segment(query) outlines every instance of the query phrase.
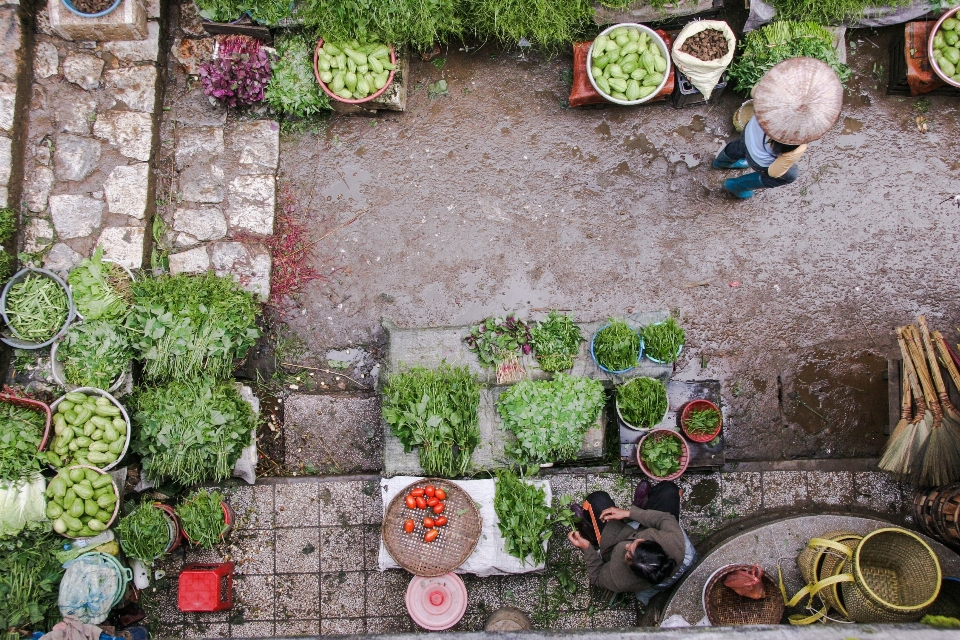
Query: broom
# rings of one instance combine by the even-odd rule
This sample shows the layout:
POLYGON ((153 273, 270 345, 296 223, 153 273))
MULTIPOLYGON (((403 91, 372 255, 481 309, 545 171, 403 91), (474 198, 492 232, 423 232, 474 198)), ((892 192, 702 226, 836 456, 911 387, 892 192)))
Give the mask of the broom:
POLYGON ((953 431, 954 437, 958 444, 958 450, 960 450, 960 411, 952 404, 945 386, 937 359, 937 355, 932 342, 925 316, 920 315, 917 320, 920 327, 920 333, 929 364, 933 379, 944 415, 944 425, 953 431))
POLYGON ((950 346, 946 342, 942 335, 938 330, 933 333, 934 343, 938 351, 941 361, 951 378, 956 389, 960 392, 960 372, 957 367, 956 360, 953 356, 950 346))
POLYGON ((901 379, 901 418, 891 434, 878 465, 880 469, 887 471, 896 476, 901 477, 909 474, 910 464, 911 445, 914 438, 915 425, 910 422, 912 405, 911 398, 911 390, 905 370, 901 379))
POLYGON ((899 475, 902 480, 915 468, 920 451, 925 445, 929 435, 933 421, 933 414, 929 411, 922 391, 918 382, 917 375, 902 332, 902 327, 897 329, 898 342, 901 352, 905 378, 912 393, 912 398, 916 406, 913 418, 901 433, 899 442, 893 442, 893 435, 888 443, 888 448, 895 449, 902 449, 903 462, 898 469, 890 472, 899 475))

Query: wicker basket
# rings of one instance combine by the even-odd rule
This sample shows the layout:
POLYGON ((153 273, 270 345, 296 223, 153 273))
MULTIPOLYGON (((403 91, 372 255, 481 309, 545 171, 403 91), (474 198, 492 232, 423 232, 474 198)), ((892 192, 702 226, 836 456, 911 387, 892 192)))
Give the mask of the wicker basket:
POLYGON ((765 598, 754 600, 740 595, 723 584, 724 579, 732 572, 743 569, 751 569, 750 565, 735 564, 721 567, 708 579, 703 592, 703 605, 712 626, 780 624, 785 609, 783 597, 776 584, 765 572, 762 580, 765 591, 765 598))
POLYGON ((408 485, 392 499, 385 512, 382 527, 382 536, 385 548, 393 559, 403 568, 417 576, 434 577, 454 571, 472 554, 479 540, 482 524, 479 510, 471 497, 459 486, 448 480, 433 478, 427 478, 408 485), (440 536, 431 543, 424 542, 425 528, 421 525, 425 516, 433 516, 433 512, 408 509, 404 499, 411 489, 427 485, 442 488, 447 494, 444 514, 448 519, 448 523, 440 529, 440 536), (403 524, 408 519, 413 519, 416 524, 414 531, 409 534, 404 531, 403 524))
MULTIPOLYGON (((860 535, 848 533, 844 536, 834 540, 850 549, 850 557, 831 550, 824 554, 821 566, 818 575, 818 580, 824 580, 831 577, 843 574, 844 571, 849 571, 852 553, 861 539, 860 535)), ((850 619, 845 605, 839 583, 828 586, 819 591, 821 598, 826 605, 844 618, 850 619)))

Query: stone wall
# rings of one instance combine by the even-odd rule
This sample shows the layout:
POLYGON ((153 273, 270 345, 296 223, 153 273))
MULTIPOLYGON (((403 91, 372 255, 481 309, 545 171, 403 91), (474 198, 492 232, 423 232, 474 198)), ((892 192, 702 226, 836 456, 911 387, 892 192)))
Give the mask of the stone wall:
POLYGON ((19 200, 23 169, 23 142, 22 130, 14 125, 21 120, 25 109, 29 92, 30 42, 29 20, 25 9, 21 7, 18 0, 3 0, 0 4, 0 207, 10 206, 19 200))

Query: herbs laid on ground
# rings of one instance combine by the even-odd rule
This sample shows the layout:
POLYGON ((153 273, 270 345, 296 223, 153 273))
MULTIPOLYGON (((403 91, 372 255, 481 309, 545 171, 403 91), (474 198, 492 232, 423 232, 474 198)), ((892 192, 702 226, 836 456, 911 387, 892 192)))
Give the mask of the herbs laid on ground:
POLYGON ((509 555, 521 559, 525 565, 529 556, 534 566, 546 561, 546 545, 553 532, 551 517, 552 509, 546 502, 546 493, 544 489, 520 478, 511 470, 497 470, 496 475, 495 508, 500 532, 504 539, 505 550, 509 555))
POLYGON ((133 357, 133 353, 127 331, 113 322, 96 320, 73 324, 64 335, 57 348, 57 360, 63 365, 63 374, 67 383, 81 387, 86 386, 107 389, 122 375, 133 357))
POLYGON ((46 454, 48 462, 56 468, 74 464, 86 464, 102 468, 116 461, 123 451, 127 441, 127 426, 119 408, 107 398, 92 393, 72 392, 66 394, 56 407, 53 419, 55 435, 46 454))
POLYGON ((749 92, 760 80, 767 71, 780 62, 794 57, 811 57, 822 61, 832 67, 843 84, 849 79, 851 72, 848 66, 840 62, 833 46, 833 36, 823 27, 813 22, 778 21, 748 33, 742 41, 742 52, 729 67, 729 75, 737 81, 737 89, 742 92, 749 92))
POLYGON ((58 585, 65 571, 53 553, 62 545, 62 538, 49 532, 39 532, 26 534, 0 541, 0 629, 8 633, 7 638, 21 637, 15 630, 50 629, 63 619, 58 607, 58 585))
POLYGON ((655 92, 664 79, 668 64, 663 52, 656 41, 649 38, 648 34, 632 27, 620 26, 608 34, 598 36, 591 48, 590 74, 600 91, 607 96, 623 101, 634 101, 646 98, 655 92))
POLYGON ((684 53, 688 54, 700 60, 707 61, 713 61, 724 57, 729 51, 729 46, 722 31, 715 29, 705 29, 686 39, 680 49, 684 53))
POLYGON ((38 451, 43 438, 43 432, 46 425, 46 415, 38 410, 25 408, 3 401, 0 405, 0 483, 8 484, 30 479, 43 469, 46 463, 46 456, 38 451))
POLYGON ((524 372, 518 360, 520 354, 529 354, 531 350, 531 331, 526 322, 518 319, 513 315, 504 317, 489 317, 478 325, 472 326, 469 334, 464 340, 470 351, 476 353, 482 366, 496 368, 497 383, 513 382, 519 380, 524 372))
POLYGON ((273 64, 272 75, 264 94, 266 102, 276 111, 302 118, 330 109, 329 99, 316 82, 313 66, 313 43, 309 42, 304 35, 293 34, 278 36, 275 43, 278 56, 273 64))
POLYGON ((69 272, 68 280, 77 311, 84 320, 112 319, 117 320, 124 318, 129 310, 132 302, 132 282, 128 273, 118 263, 104 262, 102 258, 103 249, 98 246, 93 255, 83 260, 69 272))
POLYGON ((208 272, 200 275, 182 274, 145 279, 134 284, 134 306, 128 322, 133 346, 144 361, 144 376, 150 380, 183 380, 203 375, 222 379, 229 377, 234 367, 234 360, 245 356, 260 334, 256 326, 257 307, 252 296, 229 277, 220 277, 208 272))
POLYGON ((640 335, 622 319, 611 318, 609 324, 599 330, 595 335, 593 341, 593 352, 598 364, 610 371, 621 371, 630 369, 636 366, 640 353, 640 335))
MULTIPOLYGON (((12 209, 4 207, 0 209, 0 244, 6 244, 16 233, 18 214, 12 209)), ((0 247, 0 282, 4 281, 12 275, 15 259, 15 254, 0 247)))
POLYGON ((120 518, 117 530, 121 548, 128 557, 139 560, 145 564, 149 565, 157 558, 164 554, 171 541, 169 520, 162 510, 154 506, 153 502, 148 500, 141 503, 130 514, 120 518))
POLYGON ((680 436, 672 433, 663 432, 655 433, 643 439, 640 454, 642 460, 649 470, 657 477, 666 477, 680 470, 680 461, 683 451, 680 436))
POLYGON ((200 489, 186 498, 175 510, 185 534, 191 542, 205 548, 211 548, 221 541, 221 536, 226 529, 226 524, 223 506, 223 495, 217 491, 209 492, 205 489, 200 489))
POLYGON ((382 412, 394 435, 398 437, 408 453, 417 447, 420 463, 425 475, 450 478, 466 474, 472 453, 480 441, 478 414, 480 391, 479 381, 464 367, 455 368, 444 364, 434 370, 417 367, 390 377, 383 393, 382 412))
POLYGON ((580 345, 584 340, 579 328, 575 325, 573 315, 562 314, 553 309, 546 319, 540 321, 530 329, 531 340, 540 368, 545 371, 564 371, 573 367, 575 357, 579 351, 580 345))
POLYGON ((16 338, 35 343, 42 343, 54 337, 63 326, 68 317, 69 305, 66 292, 60 284, 48 276, 29 271, 20 281, 12 285, 8 291, 6 299, 6 312, 10 328, 16 338))
POLYGON ((276 25, 290 15, 293 4, 290 0, 243 0, 241 5, 255 22, 262 25, 272 26, 276 25))
POLYGON ((837 0, 773 0, 769 3, 776 7, 776 20, 804 20, 825 25, 841 22, 847 19, 860 17, 866 8, 881 6, 886 7, 892 7, 903 6, 911 4, 913 0, 837 0))
POLYGON ((261 102, 264 98, 264 92, 271 76, 271 62, 269 53, 262 46, 260 41, 246 36, 232 35, 220 40, 218 57, 201 65, 198 71, 205 95, 213 98, 223 106, 230 107, 241 107, 261 102))
POLYGON ((71 467, 60 471, 47 487, 46 494, 48 501, 46 508, 46 515, 53 523, 54 530, 58 533, 72 537, 92 537, 103 531, 109 526, 114 515, 117 501, 116 487, 110 475, 92 469, 79 467, 71 467))
POLYGON ((391 63, 389 46, 377 42, 365 44, 354 40, 347 42, 325 42, 318 52, 317 64, 321 81, 336 95, 347 100, 361 100, 377 92, 387 84, 391 71, 397 68, 391 63))
POLYGON ((705 436, 713 434, 721 423, 721 413, 717 410, 710 407, 705 409, 692 409, 688 415, 683 425, 688 434, 705 436))
POLYGON ((582 447, 583 438, 588 429, 598 418, 605 400, 603 385, 600 381, 558 373, 552 381, 522 381, 508 388, 499 396, 498 409, 502 422, 502 428, 514 434, 516 442, 508 446, 509 453, 520 463, 548 463, 573 459, 582 447))
POLYGON ((251 432, 256 423, 252 408, 240 395, 233 383, 199 379, 186 382, 172 382, 164 386, 143 388, 134 398, 132 418, 138 429, 133 444, 134 451, 143 457, 143 472, 154 482, 170 481, 182 486, 189 486, 208 481, 221 481, 228 478, 243 449, 251 443, 251 432))
POLYGON ((616 396, 617 407, 623 420, 637 428, 650 428, 662 421, 668 408, 668 398, 666 386, 658 379, 646 377, 637 377, 617 387, 616 396))
POLYGON ((676 360, 685 341, 685 333, 673 317, 664 322, 647 325, 642 331, 645 352, 649 358, 664 363, 671 363, 676 360))
POLYGON ((556 53, 569 45, 590 27, 594 12, 592 3, 588 0, 483 0, 463 4, 466 11, 465 24, 472 28, 478 39, 495 38, 508 47, 534 46, 549 53, 556 53))

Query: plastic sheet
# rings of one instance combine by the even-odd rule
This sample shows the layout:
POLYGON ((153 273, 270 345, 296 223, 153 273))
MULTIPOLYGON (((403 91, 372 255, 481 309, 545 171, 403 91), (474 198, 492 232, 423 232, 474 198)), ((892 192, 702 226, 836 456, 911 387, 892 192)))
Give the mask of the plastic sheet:
POLYGON ((65 617, 74 617, 87 624, 98 624, 107 619, 118 591, 122 585, 121 576, 116 567, 106 562, 96 554, 87 554, 65 564, 66 570, 60 585, 58 602, 61 614, 65 617))

